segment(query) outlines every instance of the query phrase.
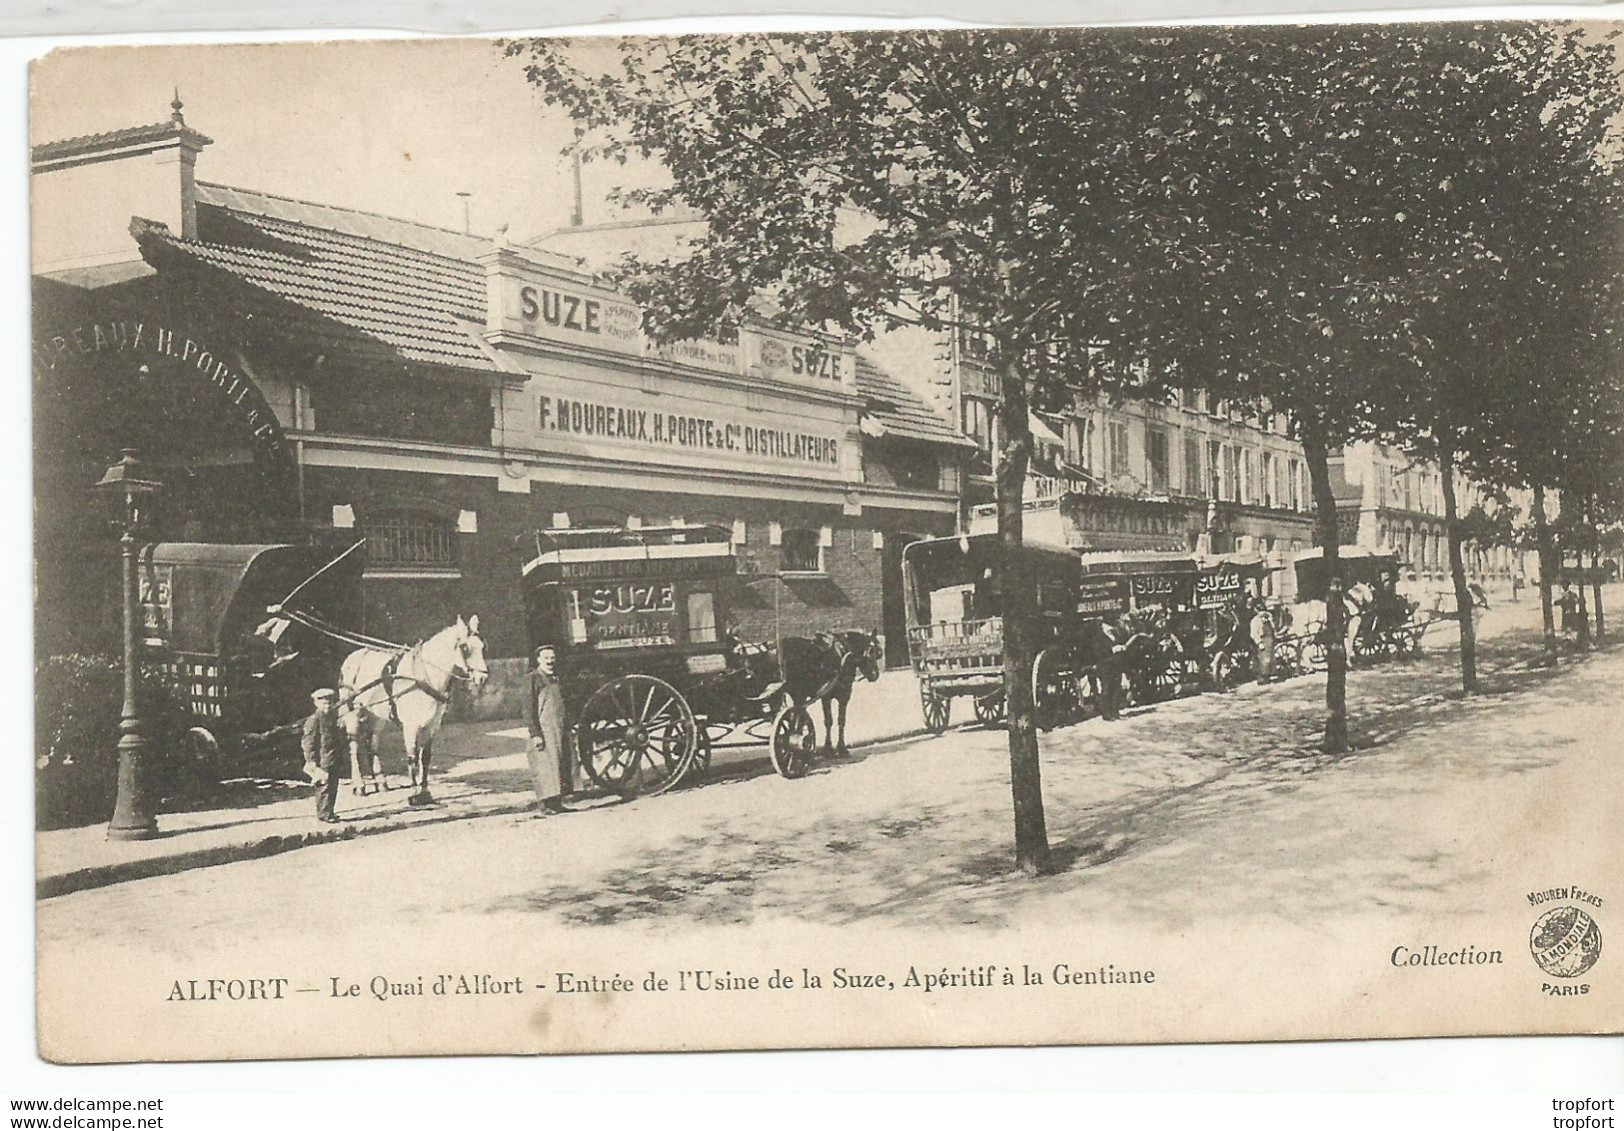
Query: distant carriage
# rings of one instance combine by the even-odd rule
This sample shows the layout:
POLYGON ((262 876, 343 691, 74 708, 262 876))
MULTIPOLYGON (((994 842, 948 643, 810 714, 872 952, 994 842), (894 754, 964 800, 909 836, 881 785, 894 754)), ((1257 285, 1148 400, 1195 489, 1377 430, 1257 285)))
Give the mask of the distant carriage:
MULTIPOLYGON (((1424 634, 1434 621, 1448 618, 1436 609, 1422 616, 1418 605, 1398 592, 1398 580, 1406 568, 1396 553, 1350 546, 1338 548, 1341 596, 1347 610, 1349 634, 1346 644, 1351 661, 1420 654, 1424 634)), ((1300 554, 1294 562, 1299 602, 1315 602, 1322 608, 1329 594, 1329 569, 1322 550, 1316 549, 1300 554)), ((1296 638, 1299 667, 1306 669, 1323 665, 1329 641, 1324 613, 1306 619, 1301 632, 1296 638)))
POLYGON ((158 668, 187 715, 187 736, 193 756, 221 760, 228 768, 291 772, 300 764, 292 724, 309 713, 311 691, 331 684, 346 646, 326 634, 297 623, 280 621, 274 632, 264 632, 268 609, 299 588, 298 605, 321 622, 341 626, 360 625, 362 557, 354 554, 335 563, 327 550, 309 545, 162 543, 143 548, 137 566, 142 639, 145 655, 158 668))
POLYGON ((1006 692, 1003 651, 1006 584, 1028 584, 1035 590, 1036 618, 1032 693, 1038 725, 1047 727, 1077 717, 1094 693, 1091 677, 1101 643, 1097 632, 1099 620, 1128 610, 1127 582, 1119 577, 1085 579, 1082 561, 1074 549, 1027 541, 1015 570, 1005 569, 1003 549, 996 533, 918 540, 903 550, 904 591, 911 662, 919 681, 922 715, 927 729, 940 734, 949 724, 954 699, 971 698, 977 720, 991 724, 1005 714, 1006 692))
MULTIPOLYGON (((800 671, 783 672, 776 642, 742 640, 733 631, 730 580, 739 574, 730 531, 695 523, 660 527, 556 529, 536 532, 533 556, 522 568, 529 643, 533 651, 545 644, 559 649, 562 689, 580 766, 595 787, 624 796, 651 796, 671 789, 709 762, 713 750, 765 746, 778 773, 793 778, 806 773, 819 746, 807 705, 829 690, 821 684, 811 689, 800 671)), ((840 652, 836 672, 849 672, 848 661, 872 665, 878 657, 840 652)))

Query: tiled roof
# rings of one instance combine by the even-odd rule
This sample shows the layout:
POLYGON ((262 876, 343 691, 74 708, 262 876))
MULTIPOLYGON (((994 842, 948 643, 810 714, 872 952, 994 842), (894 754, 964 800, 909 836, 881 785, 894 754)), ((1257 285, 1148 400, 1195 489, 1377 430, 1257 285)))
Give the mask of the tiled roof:
MULTIPOLYGON (((182 240, 159 224, 136 225, 148 259, 166 253, 221 272, 310 316, 310 331, 361 348, 380 349, 402 360, 488 371, 499 367, 468 326, 485 324, 485 269, 474 260, 492 245, 481 237, 389 217, 202 182, 198 183, 198 240, 182 240)), ((856 378, 866 414, 889 436, 964 446, 971 443, 906 384, 859 355, 856 378)))
POLYGON ((187 136, 195 143, 208 145, 212 140, 171 119, 162 122, 44 142, 31 148, 32 162, 45 162, 96 150, 110 149, 178 136, 187 136))
POLYGON ((920 396, 904 383, 882 370, 869 359, 859 354, 856 369, 857 387, 867 402, 865 411, 882 425, 886 433, 911 439, 968 446, 974 446, 971 441, 930 408, 920 396))
POLYGON ((198 203, 217 208, 402 246, 461 261, 472 260, 490 248, 490 238, 373 213, 199 181, 196 186, 198 203))
POLYGON ((474 237, 385 218, 209 185, 199 187, 199 240, 181 240, 161 226, 145 226, 143 248, 156 244, 195 263, 214 268, 314 317, 314 331, 361 349, 383 350, 405 361, 487 370, 497 367, 465 327, 466 322, 485 323, 485 273, 470 257, 488 245, 474 237))

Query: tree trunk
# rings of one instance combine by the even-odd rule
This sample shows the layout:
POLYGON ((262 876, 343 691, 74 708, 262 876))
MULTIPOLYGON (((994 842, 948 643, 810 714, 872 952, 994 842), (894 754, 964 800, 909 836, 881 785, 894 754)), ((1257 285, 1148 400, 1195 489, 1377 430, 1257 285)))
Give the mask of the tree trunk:
POLYGON ((1463 691, 1468 695, 1476 693, 1477 683, 1473 603, 1464 565, 1454 478, 1454 453, 1445 446, 1440 453, 1440 467, 1450 568, 1456 597, 1460 640, 1460 663, 1463 691))
POLYGON ((1049 847, 1046 831, 1032 682, 1037 614, 1036 582, 1027 568, 1023 551, 1023 496, 1033 445, 1024 377, 1017 362, 1007 359, 1001 368, 1002 387, 999 414, 1001 445, 996 472, 996 503, 1001 556, 998 584, 1003 624, 1005 697, 1015 831, 1016 867, 1030 876, 1044 872, 1049 867, 1049 847))
POLYGON ((1327 590, 1326 598, 1327 662, 1326 702, 1327 716, 1322 747, 1325 753, 1336 754, 1346 750, 1348 733, 1346 698, 1347 659, 1345 640, 1345 613, 1339 549, 1339 533, 1335 497, 1330 481, 1328 463, 1328 446, 1319 422, 1302 423, 1302 437, 1315 507, 1315 529, 1326 564, 1327 590))
POLYGON ((1600 557, 1600 530, 1596 522, 1595 499, 1593 495, 1587 502, 1587 519, 1593 536, 1591 561, 1593 602, 1595 613, 1595 641, 1598 646, 1605 641, 1605 626, 1602 595, 1602 581, 1600 557))
POLYGON ((1550 532, 1544 509, 1544 487, 1536 483, 1533 488, 1533 508, 1536 536, 1536 553, 1539 569, 1539 585, 1542 615, 1544 651, 1548 662, 1554 663, 1557 658, 1557 642, 1551 582, 1553 570, 1550 532))
POLYGON ((1583 578, 1583 549, 1581 544, 1575 547, 1575 568, 1579 575, 1575 590, 1578 602, 1577 645, 1581 650, 1588 650, 1592 644, 1589 626, 1588 605, 1583 578))

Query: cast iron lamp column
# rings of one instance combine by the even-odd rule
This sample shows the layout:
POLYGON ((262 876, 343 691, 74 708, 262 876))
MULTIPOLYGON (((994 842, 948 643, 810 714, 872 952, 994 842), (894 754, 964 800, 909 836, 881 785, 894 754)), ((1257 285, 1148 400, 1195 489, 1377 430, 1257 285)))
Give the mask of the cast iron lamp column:
POLYGON ((148 478, 133 449, 124 449, 120 461, 109 468, 96 487, 104 493, 123 500, 121 540, 123 612, 123 701, 117 739, 118 762, 115 810, 108 828, 108 838, 116 840, 139 840, 154 837, 159 830, 146 787, 146 739, 137 701, 138 677, 138 621, 140 616, 137 577, 137 533, 142 521, 142 499, 155 495, 163 486, 157 480, 148 478))

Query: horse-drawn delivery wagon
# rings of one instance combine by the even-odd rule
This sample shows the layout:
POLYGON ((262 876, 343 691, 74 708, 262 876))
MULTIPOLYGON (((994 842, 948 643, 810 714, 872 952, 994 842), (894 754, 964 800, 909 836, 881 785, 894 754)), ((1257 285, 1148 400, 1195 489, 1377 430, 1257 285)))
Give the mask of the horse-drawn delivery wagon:
POLYGON ((288 724, 310 712, 310 691, 330 683, 345 647, 330 636, 301 623, 278 621, 275 632, 264 632, 268 609, 297 592, 297 605, 321 623, 352 626, 361 620, 361 556, 334 558, 326 549, 305 545, 162 543, 143 548, 137 565, 144 650, 185 707, 193 756, 219 759, 238 771, 268 759, 298 765, 297 738, 288 724))
POLYGON ((558 648, 567 716, 572 725, 578 762, 593 785, 624 796, 649 796, 671 789, 716 750, 765 745, 780 775, 803 776, 819 747, 808 705, 843 685, 847 695, 855 674, 878 678, 878 645, 871 633, 844 633, 817 641, 745 642, 732 631, 731 601, 738 570, 729 531, 705 525, 684 524, 661 527, 556 529, 536 532, 533 558, 522 567, 528 635, 532 650, 548 644, 558 648))
MULTIPOLYGON (((1350 660, 1373 660, 1387 657, 1419 654, 1424 633, 1438 616, 1417 617, 1418 605, 1397 591, 1403 566, 1397 554, 1349 546, 1338 548, 1341 595, 1347 614, 1347 649, 1350 660)), ((1299 555, 1295 562, 1298 601, 1323 605, 1329 595, 1329 570, 1322 551, 1316 548, 1299 555)), ((1310 612, 1300 637, 1301 667, 1312 667, 1324 662, 1327 641, 1324 611, 1310 612)))
MULTIPOLYGON (((948 727, 954 698, 971 697, 978 720, 996 722, 1005 712, 1003 550, 996 534, 979 534, 920 540, 904 549, 904 590, 911 663, 919 680, 923 719, 928 729, 939 733, 948 727)), ((1028 541, 1023 547, 1020 575, 1035 588, 1038 624, 1033 679, 1034 706, 1041 726, 1074 716, 1087 692, 1084 650, 1088 623, 1127 608, 1126 585, 1119 577, 1084 582, 1081 560, 1073 549, 1028 541)))

